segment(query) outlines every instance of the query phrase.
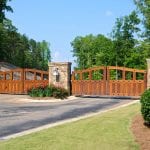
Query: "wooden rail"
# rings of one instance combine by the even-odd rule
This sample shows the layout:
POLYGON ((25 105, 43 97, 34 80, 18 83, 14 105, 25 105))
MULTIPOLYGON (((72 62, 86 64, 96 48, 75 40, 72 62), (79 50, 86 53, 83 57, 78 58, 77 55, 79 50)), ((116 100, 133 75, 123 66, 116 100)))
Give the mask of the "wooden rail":
POLYGON ((6 71, 4 72, 0 71, 0 93, 20 94, 25 94, 31 88, 40 86, 44 86, 48 85, 49 80, 48 77, 48 72, 46 71, 42 71, 34 69, 12 69, 14 70, 6 71))
POLYGON ((147 74, 145 70, 141 70, 129 68, 112 66, 107 66, 109 67, 98 67, 75 71, 72 74, 72 94, 75 95, 101 95, 120 96, 138 96, 142 94, 146 88, 147 78, 147 74))

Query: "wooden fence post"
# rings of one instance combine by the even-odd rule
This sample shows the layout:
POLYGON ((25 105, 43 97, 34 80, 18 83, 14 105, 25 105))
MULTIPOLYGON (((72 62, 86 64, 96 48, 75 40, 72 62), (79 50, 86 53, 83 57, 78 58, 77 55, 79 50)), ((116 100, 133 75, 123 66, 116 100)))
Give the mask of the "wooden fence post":
POLYGON ((24 86, 25 74, 24 75, 25 72, 23 68, 21 72, 21 77, 22 89, 21 93, 24 93, 24 86))

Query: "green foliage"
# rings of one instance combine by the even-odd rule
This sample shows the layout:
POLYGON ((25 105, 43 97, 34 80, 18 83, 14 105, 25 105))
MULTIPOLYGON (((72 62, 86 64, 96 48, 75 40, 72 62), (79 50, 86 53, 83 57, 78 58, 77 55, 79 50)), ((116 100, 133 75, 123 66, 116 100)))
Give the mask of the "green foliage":
POLYGON ((144 26, 145 30, 143 36, 148 40, 149 40, 150 43, 150 0, 134 0, 135 3, 138 9, 143 16, 143 21, 142 22, 144 26))
POLYGON ((53 95, 54 87, 52 86, 46 86, 43 90, 44 94, 43 97, 52 97, 53 95))
POLYGON ((89 80, 89 72, 83 72, 82 76, 83 80, 89 80))
MULTIPOLYGON (((140 28, 139 30, 138 26, 140 22, 140 18, 139 20, 138 16, 134 10, 130 15, 119 18, 117 18, 115 25, 112 31, 111 35, 113 39, 114 47, 114 53, 116 65, 120 66, 124 66, 129 67, 127 61, 129 59, 131 59, 130 61, 131 63, 132 57, 133 59, 132 55, 136 54, 134 53, 134 49, 137 43, 137 41, 134 36, 134 35, 140 31, 140 28)), ((138 57, 140 54, 141 53, 138 53, 138 57)))
POLYGON ((103 71, 101 70, 96 70, 92 72, 92 80, 102 80, 103 78, 103 71))
POLYGON ((63 99, 67 97, 68 96, 68 92, 64 89, 59 87, 60 88, 55 88, 55 90, 53 92, 53 97, 63 99))
POLYGON ((9 6, 7 4, 8 1, 12 1, 10 0, 0 0, 0 23, 4 23, 2 22, 6 19, 5 15, 5 11, 13 12, 12 8, 9 6))
POLYGON ((28 91, 28 94, 32 97, 43 97, 44 95, 44 88, 43 87, 40 87, 36 88, 32 88, 32 89, 28 91))
POLYGON ((140 100, 141 104, 141 111, 144 119, 146 123, 148 123, 150 126, 150 89, 146 90, 142 95, 140 100))
POLYGON ((42 86, 35 88, 31 88, 28 92, 28 94, 32 97, 53 97, 63 99, 68 97, 68 91, 60 87, 56 87, 52 85, 50 86, 40 87, 42 86))
POLYGON ((1 23, 0 30, 0 40, 1 38, 0 49, 1 53, 0 54, 0 59, 1 61, 5 61, 13 64, 19 67, 26 68, 34 68, 42 70, 46 70, 48 69, 48 65, 47 62, 51 60, 49 44, 45 41, 39 42, 34 41, 36 40, 30 39, 25 35, 20 35, 22 34, 18 33, 16 27, 13 26, 10 20, 6 20, 5 22, 4 20, 3 26, 1 23))
POLYGON ((71 43, 71 44, 73 48, 73 56, 76 57, 77 68, 75 69, 84 69, 95 66, 104 65, 110 65, 113 61, 113 57, 112 52, 113 48, 113 44, 111 40, 103 35, 100 34, 95 36, 91 34, 84 37, 79 36, 74 39, 71 43))
POLYGON ((48 68, 48 61, 51 61, 50 48, 49 49, 50 46, 48 42, 44 41, 38 42, 33 39, 29 39, 26 35, 22 35, 20 34, 15 26, 13 26, 12 22, 8 19, 6 19, 4 14, 5 10, 9 11, 11 10, 10 6, 7 6, 6 4, 8 0, 1 0, 0 3, 0 61, 3 61, 11 63, 19 67, 26 68, 34 68, 42 70, 47 70, 48 68), (2 10, 2 14, 1 12, 2 10))
MULTIPOLYGON (((122 66, 131 68, 142 69, 146 69, 146 58, 150 58, 150 44, 149 40, 138 41, 136 38, 138 36, 142 29, 139 28, 139 27, 141 20, 140 20, 136 11, 132 11, 129 15, 119 18, 117 18, 116 22, 111 34, 111 39, 100 34, 95 36, 91 34, 84 37, 79 36, 74 39, 71 43, 71 44, 73 48, 72 53, 73 51, 73 55, 76 59, 76 61, 75 61, 77 65, 75 69, 77 70, 80 69, 84 69, 96 66, 122 66)), ((115 74, 113 77, 115 78, 115 74)))

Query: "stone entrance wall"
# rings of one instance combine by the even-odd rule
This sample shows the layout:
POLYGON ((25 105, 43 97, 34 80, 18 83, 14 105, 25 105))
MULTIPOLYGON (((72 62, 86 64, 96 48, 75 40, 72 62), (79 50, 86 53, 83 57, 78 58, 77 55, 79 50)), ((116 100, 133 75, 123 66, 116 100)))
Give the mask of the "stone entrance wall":
POLYGON ((71 86, 71 63, 69 62, 50 62, 49 65, 49 84, 52 84, 56 86, 64 88, 69 91, 70 94, 71 86))
POLYGON ((147 59, 147 88, 150 88, 150 59, 147 59))

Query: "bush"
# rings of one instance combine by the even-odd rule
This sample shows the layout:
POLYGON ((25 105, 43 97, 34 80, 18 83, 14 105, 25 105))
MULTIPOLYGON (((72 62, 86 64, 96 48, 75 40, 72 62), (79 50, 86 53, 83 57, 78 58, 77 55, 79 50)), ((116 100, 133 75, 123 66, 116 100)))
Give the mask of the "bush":
POLYGON ((68 97, 68 91, 64 90, 66 89, 60 88, 56 88, 53 92, 53 97, 58 98, 64 99, 64 98, 68 97))
POLYGON ((63 99, 67 97, 68 97, 68 91, 62 88, 53 86, 52 84, 51 86, 41 87, 42 86, 35 88, 31 88, 28 92, 28 94, 32 97, 53 97, 63 99))
POLYGON ((44 97, 44 87, 40 87, 42 86, 39 87, 30 89, 28 92, 28 94, 32 97, 44 97))
POLYGON ((149 89, 145 91, 142 95, 140 100, 141 104, 141 112, 146 124, 150 125, 150 89, 149 89))
POLYGON ((52 97, 53 95, 53 87, 51 86, 47 86, 46 88, 45 86, 43 93, 44 91, 44 97, 52 97))

